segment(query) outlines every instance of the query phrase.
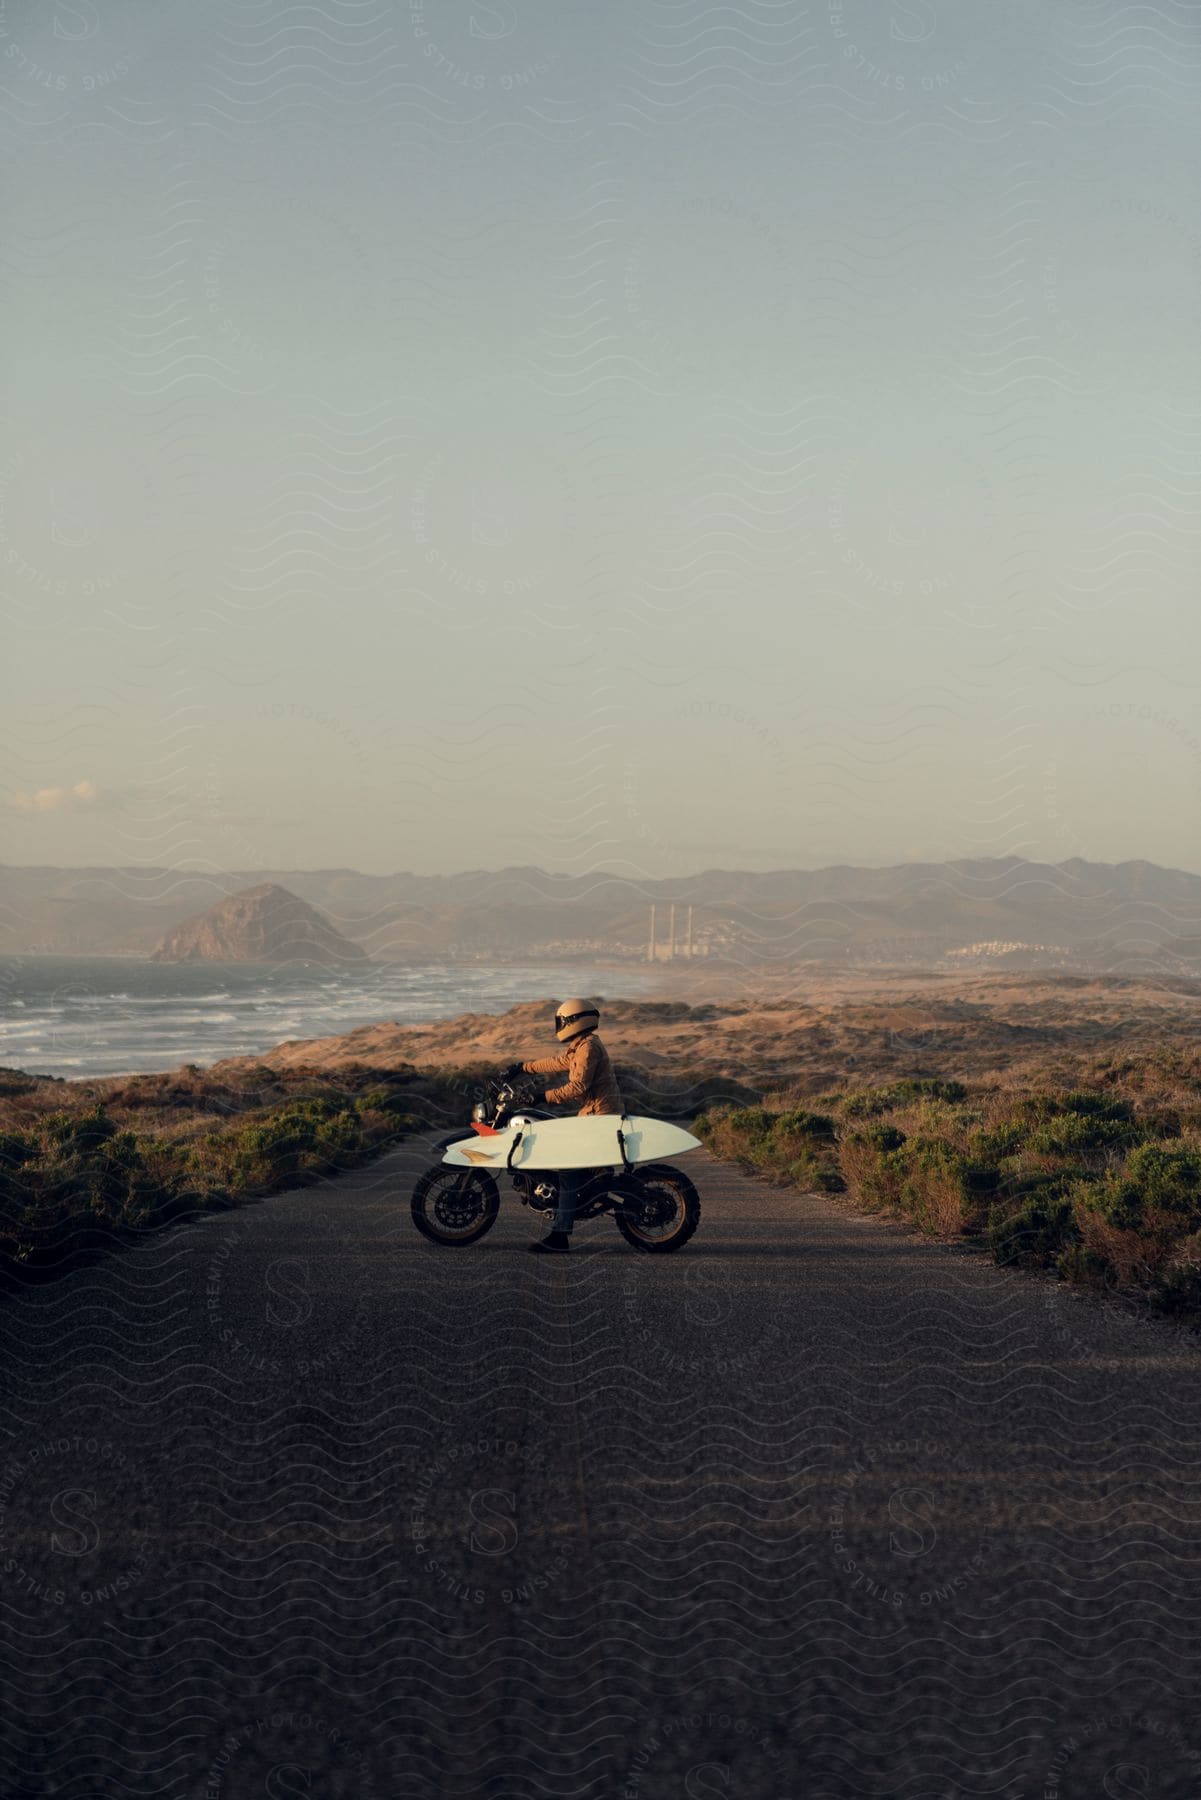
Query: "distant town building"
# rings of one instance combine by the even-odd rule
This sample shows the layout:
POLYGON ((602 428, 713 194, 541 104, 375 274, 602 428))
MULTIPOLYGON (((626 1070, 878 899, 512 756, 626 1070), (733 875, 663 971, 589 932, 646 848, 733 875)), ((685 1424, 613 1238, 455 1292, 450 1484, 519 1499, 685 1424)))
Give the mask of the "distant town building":
POLYGON ((945 951, 947 958, 967 960, 987 960, 1019 954, 1065 957, 1070 957, 1072 953, 1066 946, 1006 940, 988 940, 945 951))

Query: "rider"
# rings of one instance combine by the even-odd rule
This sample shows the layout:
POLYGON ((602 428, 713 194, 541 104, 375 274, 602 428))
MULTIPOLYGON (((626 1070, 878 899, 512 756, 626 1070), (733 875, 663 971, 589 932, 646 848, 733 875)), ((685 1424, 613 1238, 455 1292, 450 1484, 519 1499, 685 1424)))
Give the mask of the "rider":
MULTIPOLYGON (((622 1099, 607 1052, 598 1035, 599 1010, 584 999, 574 998, 560 1002, 554 1020, 555 1036, 566 1048, 560 1054, 519 1064, 520 1071, 537 1075, 567 1072, 566 1084, 546 1090, 545 1099, 549 1105, 580 1102, 579 1115, 622 1114, 622 1099)), ((579 1189, 588 1178, 588 1170, 559 1171, 558 1207, 549 1237, 528 1247, 535 1252, 568 1251, 579 1189)))

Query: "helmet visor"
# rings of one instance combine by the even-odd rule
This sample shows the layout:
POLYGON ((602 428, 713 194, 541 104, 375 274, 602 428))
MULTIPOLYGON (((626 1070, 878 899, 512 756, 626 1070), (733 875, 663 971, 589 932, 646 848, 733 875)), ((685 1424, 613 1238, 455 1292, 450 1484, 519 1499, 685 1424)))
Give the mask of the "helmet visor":
POLYGON ((556 1034, 563 1030, 565 1026, 587 1018, 594 1018, 599 1019, 599 1013, 593 1009, 565 1015, 557 1012, 554 1021, 554 1029, 556 1034))

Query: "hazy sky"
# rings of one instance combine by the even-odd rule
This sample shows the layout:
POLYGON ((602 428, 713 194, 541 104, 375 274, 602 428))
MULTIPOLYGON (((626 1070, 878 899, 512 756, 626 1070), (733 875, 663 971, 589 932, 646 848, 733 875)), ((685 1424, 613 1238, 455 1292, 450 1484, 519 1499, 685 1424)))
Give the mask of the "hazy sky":
POLYGON ((513 863, 645 873, 979 855, 1138 857, 1201 870, 1201 522, 1201 9, 1092 0, 757 0, 575 5, 562 0, 237 0, 192 7, 175 0, 12 0, 0 6, 1 289, 8 317, 0 409, 0 558, 4 637, 0 861, 437 871, 513 863))

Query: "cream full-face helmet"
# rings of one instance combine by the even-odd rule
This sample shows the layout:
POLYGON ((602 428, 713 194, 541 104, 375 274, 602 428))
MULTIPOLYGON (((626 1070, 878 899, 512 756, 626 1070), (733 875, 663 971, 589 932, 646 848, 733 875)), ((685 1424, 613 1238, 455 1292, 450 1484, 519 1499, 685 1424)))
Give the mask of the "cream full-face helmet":
POLYGON ((597 1008, 584 999, 572 998, 560 1002, 556 1011, 554 1025, 556 1038, 563 1044, 587 1032, 597 1028, 599 1021, 599 1013, 597 1008))

